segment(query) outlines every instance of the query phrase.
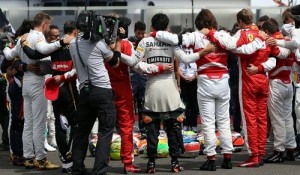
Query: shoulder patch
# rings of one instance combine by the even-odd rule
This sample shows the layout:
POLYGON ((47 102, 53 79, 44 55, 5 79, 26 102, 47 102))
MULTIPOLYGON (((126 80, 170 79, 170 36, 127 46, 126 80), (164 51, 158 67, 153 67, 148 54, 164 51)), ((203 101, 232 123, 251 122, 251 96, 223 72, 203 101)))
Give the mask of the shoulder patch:
POLYGON ((140 52, 144 52, 144 49, 140 47, 138 47, 137 46, 136 51, 140 52))

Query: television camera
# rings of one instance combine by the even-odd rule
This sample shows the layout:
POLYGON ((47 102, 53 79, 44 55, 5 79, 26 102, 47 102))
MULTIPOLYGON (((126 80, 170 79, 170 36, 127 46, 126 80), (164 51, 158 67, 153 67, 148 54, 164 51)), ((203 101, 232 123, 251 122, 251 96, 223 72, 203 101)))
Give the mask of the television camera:
POLYGON ((121 39, 127 38, 127 32, 124 34, 120 33, 119 27, 122 27, 127 31, 129 24, 130 26, 131 20, 125 17, 119 18, 118 18, 111 16, 105 16, 99 15, 92 11, 84 11, 79 14, 77 21, 77 26, 80 31, 84 33, 83 36, 84 39, 88 39, 94 41, 98 41, 102 39, 106 40, 105 41, 108 45, 116 42, 117 37, 123 38, 121 39))
POLYGON ((15 42, 14 35, 12 32, 12 30, 11 26, 7 26, 3 27, 1 32, 0 33, 0 54, 6 46, 10 43, 14 43, 15 42))

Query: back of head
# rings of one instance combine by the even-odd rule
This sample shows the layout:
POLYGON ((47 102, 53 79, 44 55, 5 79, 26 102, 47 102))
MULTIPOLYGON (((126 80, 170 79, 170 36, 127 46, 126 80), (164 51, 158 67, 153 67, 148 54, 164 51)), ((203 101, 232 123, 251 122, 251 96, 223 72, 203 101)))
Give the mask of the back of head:
POLYGON ((243 9, 237 13, 237 22, 241 21, 242 22, 246 24, 247 25, 249 25, 253 23, 253 14, 251 10, 249 9, 243 9))
POLYGON ((230 32, 231 36, 232 35, 236 34, 237 31, 241 29, 240 28, 237 22, 233 25, 233 26, 230 32))
POLYGON ((210 10, 206 9, 202 9, 197 16, 195 20, 195 24, 197 29, 200 30, 204 28, 215 29, 217 29, 218 24, 215 17, 210 10))
POLYGON ((284 24, 291 22, 290 21, 290 20, 294 20, 294 22, 296 18, 295 17, 291 12, 291 10, 292 9, 289 8, 285 9, 285 10, 282 14, 282 20, 284 24))
POLYGON ((152 18, 151 21, 153 29, 155 29, 157 31, 161 30, 163 31, 167 29, 169 22, 169 18, 167 17, 168 16, 162 13, 157 13, 159 14, 155 14, 152 18))
POLYGON ((23 35, 23 34, 28 33, 32 28, 33 30, 34 24, 33 26, 33 21, 25 19, 25 21, 24 19, 21 25, 17 30, 15 34, 15 36, 16 38, 23 35))
POLYGON ((291 13, 294 15, 300 15, 300 4, 293 6, 290 8, 291 13))
POLYGON ((70 34, 75 30, 77 29, 76 24, 76 22, 72 20, 69 20, 65 22, 64 27, 64 33, 66 34, 70 34))
POLYGON ((268 20, 270 18, 266 15, 263 16, 261 16, 258 20, 257 22, 257 26, 260 30, 264 22, 268 20))
POLYGON ((125 32, 124 36, 123 34, 118 34, 121 35, 121 38, 127 38, 128 36, 128 29, 131 23, 131 19, 130 19, 126 17, 120 17, 118 18, 119 22, 118 27, 122 27, 125 31, 125 32))
POLYGON ((188 33, 192 33, 194 30, 191 28, 186 28, 180 33, 184 34, 188 33))
POLYGON ((50 30, 54 29, 59 30, 58 26, 56 25, 50 25, 49 28, 50 30))
POLYGON ((260 22, 264 22, 268 20, 270 18, 266 15, 261 16, 258 20, 260 22))
POLYGON ((35 27, 41 26, 42 23, 47 22, 51 20, 51 17, 47 14, 43 12, 39 12, 41 13, 36 14, 33 20, 34 24, 34 28, 35 27))
POLYGON ((134 31, 140 30, 145 31, 146 29, 146 24, 144 22, 138 21, 137 21, 134 26, 134 31))
POLYGON ((262 26, 262 30, 267 31, 271 34, 273 34, 277 32, 279 32, 279 27, 278 23, 275 19, 271 18, 267 20, 267 22, 266 20, 262 26))

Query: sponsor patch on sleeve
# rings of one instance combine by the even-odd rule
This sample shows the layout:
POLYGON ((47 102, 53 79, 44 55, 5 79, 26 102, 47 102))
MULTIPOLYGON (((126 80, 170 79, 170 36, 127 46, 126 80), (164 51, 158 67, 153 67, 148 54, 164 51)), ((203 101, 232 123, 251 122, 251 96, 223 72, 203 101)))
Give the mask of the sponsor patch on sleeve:
POLYGON ((142 54, 143 56, 144 53, 144 49, 140 47, 138 47, 135 52, 136 57, 140 58, 142 54))

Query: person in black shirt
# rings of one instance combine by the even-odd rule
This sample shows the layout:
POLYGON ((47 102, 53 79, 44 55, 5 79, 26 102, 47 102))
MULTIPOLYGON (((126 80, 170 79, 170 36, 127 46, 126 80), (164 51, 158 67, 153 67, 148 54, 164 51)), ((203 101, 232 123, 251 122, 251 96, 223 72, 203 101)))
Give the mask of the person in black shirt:
MULTIPOLYGON (((131 83, 133 90, 134 98, 134 102, 135 110, 138 114, 139 118, 139 127, 141 134, 141 139, 145 139, 146 138, 145 127, 143 123, 141 110, 142 110, 145 93, 145 90, 147 79, 146 75, 142 75, 138 73, 133 70, 131 70, 131 83)), ((134 30, 134 36, 131 36, 127 39, 133 44, 134 48, 135 49, 136 49, 140 41, 144 38, 146 27, 145 23, 140 21, 139 21, 135 23, 134 30)))

